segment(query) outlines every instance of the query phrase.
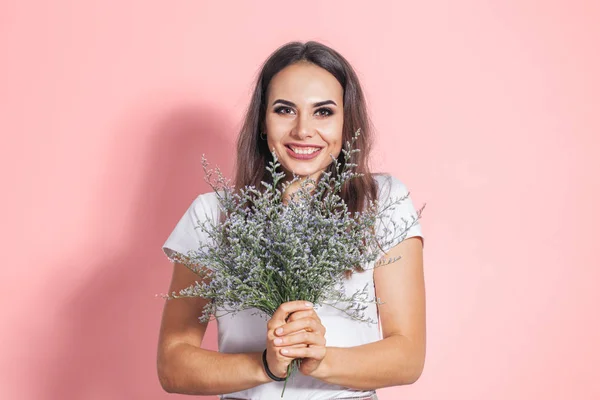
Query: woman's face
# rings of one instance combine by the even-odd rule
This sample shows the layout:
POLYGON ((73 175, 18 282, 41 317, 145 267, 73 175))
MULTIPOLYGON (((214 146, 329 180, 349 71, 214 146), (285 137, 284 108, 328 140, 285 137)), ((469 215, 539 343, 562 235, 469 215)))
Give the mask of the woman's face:
POLYGON ((334 76, 324 69, 313 64, 302 62, 287 66, 273 77, 268 88, 265 120, 267 140, 270 152, 274 150, 289 180, 292 172, 302 177, 309 177, 316 180, 332 161, 330 154, 337 158, 341 151, 342 145, 343 114, 343 88, 334 76))

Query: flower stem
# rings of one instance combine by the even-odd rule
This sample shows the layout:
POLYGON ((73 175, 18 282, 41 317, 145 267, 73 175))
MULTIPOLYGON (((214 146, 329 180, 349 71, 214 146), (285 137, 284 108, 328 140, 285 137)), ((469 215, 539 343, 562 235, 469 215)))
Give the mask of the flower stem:
POLYGON ((299 364, 300 366, 301 359, 295 359, 288 365, 287 370, 286 378, 284 384, 284 385, 281 396, 283 398, 286 387, 288 380, 293 374, 293 373, 299 369, 299 364))

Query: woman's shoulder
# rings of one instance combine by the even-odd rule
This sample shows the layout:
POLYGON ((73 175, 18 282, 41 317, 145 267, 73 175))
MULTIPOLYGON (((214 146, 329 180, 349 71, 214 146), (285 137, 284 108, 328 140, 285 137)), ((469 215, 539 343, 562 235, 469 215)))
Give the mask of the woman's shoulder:
POLYGON ((377 184, 379 197, 388 197, 391 195, 393 196, 404 195, 409 191, 403 181, 391 174, 382 172, 380 173, 372 173, 373 178, 377 184))
MULTIPOLYGON (((378 199, 378 208, 382 213, 380 216, 380 222, 391 230, 387 233, 381 233, 388 241, 382 248, 385 253, 400 241, 410 237, 417 236, 423 238, 419 221, 420 217, 420 211, 415 208, 409 191, 405 183, 393 175, 384 173, 374 177, 379 186, 378 199)), ((383 232, 384 227, 380 226, 383 232)))
POLYGON ((218 193, 214 191, 210 191, 199 194, 192 202, 191 207, 193 211, 196 216, 211 216, 215 222, 218 218, 219 210, 219 196, 223 194, 222 190, 218 193))
MULTIPOLYGON (((197 197, 193 201, 200 204, 204 204, 217 203, 218 199, 217 192, 213 191, 208 191, 198 194, 197 197)), ((218 195, 222 195, 224 193, 221 191, 219 191, 218 195)))

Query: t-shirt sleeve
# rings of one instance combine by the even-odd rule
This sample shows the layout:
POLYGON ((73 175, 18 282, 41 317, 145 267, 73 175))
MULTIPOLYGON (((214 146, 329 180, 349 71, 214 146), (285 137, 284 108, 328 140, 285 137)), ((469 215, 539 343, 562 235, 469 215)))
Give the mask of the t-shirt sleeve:
POLYGON ((201 245, 210 243, 210 239, 207 233, 202 229, 201 224, 207 220, 206 228, 210 227, 210 222, 216 223, 218 219, 218 208, 215 193, 200 194, 191 204, 180 219, 162 247, 163 252, 171 262, 177 261, 179 256, 187 256, 190 251, 194 250, 198 250, 201 245))
POLYGON ((378 234, 385 238, 386 243, 382 243, 382 251, 387 252, 401 241, 413 237, 417 237, 421 238, 424 247, 424 239, 420 222, 419 221, 420 216, 415 208, 406 185, 398 179, 391 175, 381 175, 379 178, 379 209, 382 210, 394 202, 393 208, 387 208, 379 220, 377 230, 378 234), (387 227, 388 231, 384 231, 387 227))

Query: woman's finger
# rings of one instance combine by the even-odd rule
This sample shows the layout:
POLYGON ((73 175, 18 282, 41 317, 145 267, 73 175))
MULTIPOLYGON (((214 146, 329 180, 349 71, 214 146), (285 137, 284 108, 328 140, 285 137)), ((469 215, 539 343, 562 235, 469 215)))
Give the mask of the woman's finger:
POLYGON ((321 360, 325 357, 326 351, 326 346, 312 346, 312 345, 308 347, 300 347, 296 348, 288 347, 280 349, 280 353, 286 357, 293 358, 312 358, 317 360, 321 360))
POLYGON ((316 319, 311 317, 307 317, 289 322, 284 325, 280 327, 275 330, 275 334, 278 336, 283 336, 288 335, 292 333, 301 331, 314 332, 324 334, 325 330, 324 326, 316 319))
POLYGON ((286 323, 286 319, 287 319, 289 315, 297 311, 304 311, 312 308, 313 307, 312 303, 301 300, 297 300, 299 301, 294 301, 282 303, 276 310, 273 315, 270 319, 267 325, 267 330, 273 330, 286 323))
POLYGON ((299 319, 304 318, 313 317, 318 320, 320 321, 320 319, 318 315, 314 309, 308 309, 310 310, 305 310, 297 311, 291 314, 287 320, 287 322, 292 322, 299 319))
POLYGON ((283 347, 292 345, 297 344, 303 344, 320 346, 324 346, 326 342, 324 336, 317 332, 311 332, 301 331, 281 337, 278 337, 273 340, 273 344, 278 347, 283 347))

